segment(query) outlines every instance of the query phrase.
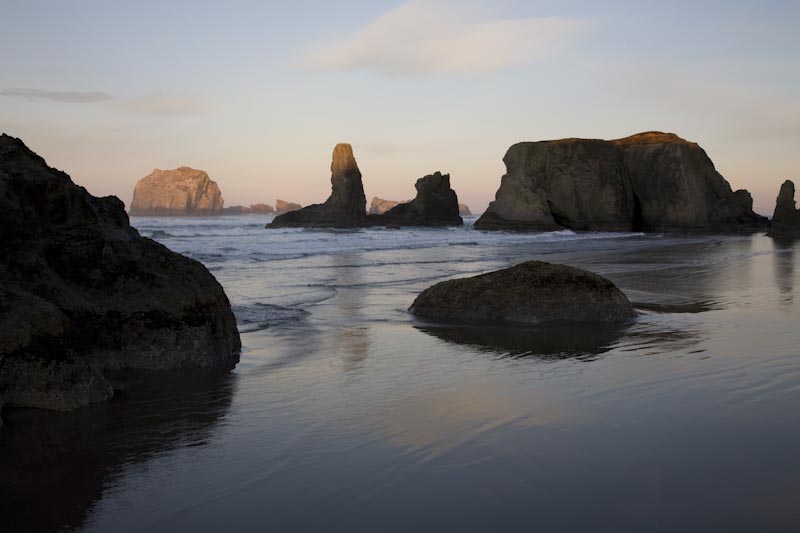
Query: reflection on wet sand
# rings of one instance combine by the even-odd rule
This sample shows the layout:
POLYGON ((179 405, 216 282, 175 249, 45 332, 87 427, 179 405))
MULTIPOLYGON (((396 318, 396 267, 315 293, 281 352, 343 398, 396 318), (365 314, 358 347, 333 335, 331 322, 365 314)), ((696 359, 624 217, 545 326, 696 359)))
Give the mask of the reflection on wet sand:
POLYGON ((479 325, 416 324, 417 329, 450 343, 473 346, 479 349, 513 357, 533 356, 545 359, 553 359, 600 354, 609 350, 624 332, 626 325, 599 325, 587 324, 534 327, 479 325))
MULTIPOLYGON (((334 282, 337 287, 337 294, 333 301, 336 308, 337 319, 347 324, 359 324, 364 322, 363 312, 365 293, 361 286, 364 282, 362 269, 359 265, 359 254, 342 254, 332 256, 332 270, 335 277, 334 282)), ((338 326, 337 343, 340 347, 345 370, 349 371, 358 369, 369 354, 370 342, 367 328, 362 326, 348 326, 338 326)))
POLYGON ((180 448, 209 445, 216 425, 229 409, 235 386, 233 374, 193 370, 178 376, 170 373, 146 374, 127 378, 127 390, 119 392, 112 401, 68 413, 60 413, 28 409, 8 410, 5 417, 7 423, 0 434, 0 457, 14 457, 13 461, 0 461, 0 501, 3 505, 2 519, 4 531, 51 531, 81 528, 91 514, 94 504, 102 498, 110 483, 123 476, 132 466, 145 464, 150 459, 180 448))
POLYGON ((772 254, 773 259, 775 283, 779 292, 779 303, 782 308, 790 308, 794 302, 795 251, 798 244, 800 244, 800 240, 789 238, 779 238, 773 237, 772 239, 774 248, 776 253, 772 254))

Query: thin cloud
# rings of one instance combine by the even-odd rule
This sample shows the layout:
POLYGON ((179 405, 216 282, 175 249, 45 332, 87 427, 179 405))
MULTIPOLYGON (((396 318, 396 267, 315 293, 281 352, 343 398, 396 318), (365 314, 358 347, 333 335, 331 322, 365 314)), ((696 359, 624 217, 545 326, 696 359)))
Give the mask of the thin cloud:
POLYGON ((46 100, 63 103, 80 103, 78 104, 105 102, 112 99, 112 95, 102 92, 70 91, 45 90, 30 88, 9 88, 0 90, 0 96, 15 98, 21 98, 39 100, 46 100))
POLYGON ((122 99, 115 102, 118 107, 137 114, 160 115, 191 115, 200 114, 206 111, 206 107, 202 103, 192 96, 183 95, 152 94, 133 98, 122 99))
POLYGON ((583 20, 557 17, 486 20, 485 10, 465 8, 463 4, 450 1, 435 1, 413 0, 392 10, 368 24, 352 36, 323 44, 311 50, 301 58, 301 64, 309 68, 337 70, 364 69, 391 76, 420 76, 444 73, 471 74, 491 72, 531 63, 549 56, 569 45, 589 24, 583 20))

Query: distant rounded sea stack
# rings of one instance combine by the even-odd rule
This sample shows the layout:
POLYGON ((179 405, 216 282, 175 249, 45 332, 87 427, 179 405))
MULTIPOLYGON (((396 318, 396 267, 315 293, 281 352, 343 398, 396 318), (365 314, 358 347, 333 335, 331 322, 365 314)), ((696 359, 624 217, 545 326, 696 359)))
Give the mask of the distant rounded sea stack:
POLYGON ((275 214, 278 215, 301 209, 302 205, 297 203, 289 202, 279 199, 277 199, 275 209, 275 214))
POLYGON ((459 215, 464 216, 472 216, 472 213, 470 209, 466 204, 460 203, 458 204, 459 214, 459 215))
POLYGON ((800 210, 796 209, 795 194, 795 184, 790 180, 786 180, 782 185, 778 196, 776 200, 776 205, 769 234, 772 236, 783 236, 800 237, 800 210))
POLYGON ((369 209, 368 214, 379 215, 386 213, 387 211, 400 204, 400 202, 391 200, 387 200, 377 197, 373 197, 369 209))
POLYGON ((266 228, 299 227, 312 227, 343 228, 362 227, 367 224, 366 205, 366 199, 363 188, 361 173, 356 162, 351 145, 342 143, 336 145, 333 151, 331 167, 331 194, 324 204, 316 204, 278 215, 266 228))
POLYGON ((669 133, 648 132, 617 140, 577 139, 518 143, 509 148, 504 158, 506 169, 495 199, 475 224, 476 229, 549 230, 563 229, 605 231, 722 231, 764 228, 767 222, 765 218, 753 212, 746 191, 734 193, 728 183, 716 170, 713 163, 700 146, 669 133))
POLYGON ((422 292, 408 310, 417 316, 451 322, 484 323, 506 323, 535 325, 565 323, 615 323, 624 321, 634 316, 633 307, 625 295, 610 281, 594 273, 568 266, 536 261, 529 261, 509 268, 472 277, 450 280, 438 283, 422 292))
POLYGON ((164 170, 156 169, 137 183, 135 187, 130 212, 131 216, 207 216, 223 214, 224 201, 217 183, 211 180, 206 172, 188 167, 180 167, 173 170, 164 170))
POLYGON ((232 368, 239 359, 240 341, 235 319, 222 287, 201 263, 171 251, 155 241, 143 237, 131 226, 122 202, 115 197, 96 198, 72 182, 68 175, 52 168, 19 140, 5 135, 0 136, 0 393, 5 404, 67 411, 108 399, 113 392, 105 372, 132 369, 232 368))

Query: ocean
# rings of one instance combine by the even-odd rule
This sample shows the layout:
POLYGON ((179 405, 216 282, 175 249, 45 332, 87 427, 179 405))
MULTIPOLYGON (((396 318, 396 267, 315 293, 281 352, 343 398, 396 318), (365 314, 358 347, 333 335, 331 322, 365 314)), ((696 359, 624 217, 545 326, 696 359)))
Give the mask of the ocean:
POLYGON ((123 387, 112 401, 70 413, 10 409, 0 436, 0 454, 18 459, 16 476, 4 488, 3 531, 438 531, 800 531, 800 245, 759 235, 695 235, 558 232, 530 234, 474 231, 471 217, 464 228, 327 230, 263 228, 271 217, 235 216, 211 218, 132 218, 140 233, 205 264, 227 291, 242 334, 242 360, 233 372, 146 375, 123 387), (437 281, 495 270, 531 259, 569 264, 604 275, 616 283, 640 309, 635 321, 616 328, 538 328, 462 327, 419 321, 406 311, 418 293, 437 281))

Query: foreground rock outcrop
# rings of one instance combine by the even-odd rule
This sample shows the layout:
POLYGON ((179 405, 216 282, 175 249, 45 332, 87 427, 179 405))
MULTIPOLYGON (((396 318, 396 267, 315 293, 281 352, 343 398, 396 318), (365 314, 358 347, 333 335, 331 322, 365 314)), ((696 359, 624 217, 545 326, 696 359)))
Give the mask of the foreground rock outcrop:
POLYGON ((457 195, 450 187, 450 175, 437 172, 417 180, 415 187, 417 191, 416 197, 409 202, 399 204, 381 215, 371 217, 375 224, 380 224, 404 226, 457 226, 462 225, 463 221, 459 214, 457 195))
POLYGON ((363 188, 361 174, 353 154, 352 147, 348 144, 337 144, 334 149, 331 167, 331 174, 332 193, 325 203, 311 205, 304 208, 279 215, 266 227, 270 228, 293 227, 322 227, 341 228, 360 227, 366 225, 366 199, 363 188))
POLYGON ((464 224, 458 213, 458 203, 456 193, 450 188, 450 176, 439 172, 419 179, 416 183, 417 196, 409 202, 398 204, 382 214, 368 214, 361 173, 349 144, 339 144, 334 148, 331 169, 332 193, 325 203, 311 205, 301 209, 276 216, 266 228, 303 227, 332 228, 352 228, 376 226, 443 226, 464 224))
POLYGON ((130 225, 122 202, 115 197, 96 198, 72 182, 67 174, 48 167, 43 159, 28 149, 21 141, 3 134, 0 138, 0 396, 5 404, 67 411, 109 398, 113 392, 105 372, 131 369, 231 368, 238 360, 240 342, 233 313, 223 289, 203 265, 138 234, 130 225))
POLYGON ((450 280, 438 283, 422 292, 409 309, 416 316, 454 322, 487 323, 511 323, 536 325, 560 323, 616 323, 632 318, 634 314, 633 307, 625 295, 609 280, 590 272, 567 266, 535 261, 529 261, 509 268, 468 278, 450 280))
POLYGON ((478 229, 550 230, 559 229, 618 231, 673 231, 732 230, 766 226, 766 219, 754 213, 746 191, 733 192, 727 182, 718 172, 702 148, 673 134, 649 132, 613 141, 581 139, 517 143, 510 148, 504 158, 507 169, 495 199, 475 224, 478 229))
POLYGON ((130 212, 131 216, 210 216, 223 214, 224 201, 218 185, 210 179, 206 172, 188 167, 180 167, 173 170, 164 170, 156 169, 150 174, 137 182, 134 191, 130 212))
POLYGON ((795 185, 791 180, 787 180, 782 185, 778 196, 776 200, 776 206, 773 217, 771 226, 769 231, 769 235, 776 236, 800 237, 800 210, 796 209, 795 196, 795 185))
POLYGON ((275 214, 278 215, 301 209, 302 205, 297 203, 289 202, 280 199, 276 199, 275 214))

